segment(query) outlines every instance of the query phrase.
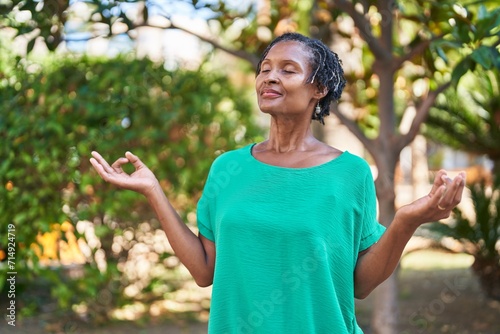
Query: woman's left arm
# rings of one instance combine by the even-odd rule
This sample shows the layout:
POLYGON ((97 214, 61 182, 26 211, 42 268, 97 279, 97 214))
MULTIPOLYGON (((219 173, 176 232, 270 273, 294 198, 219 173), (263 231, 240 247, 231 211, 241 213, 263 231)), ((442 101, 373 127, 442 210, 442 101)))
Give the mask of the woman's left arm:
POLYGON ((444 170, 440 170, 436 175, 431 191, 425 196, 408 205, 401 207, 396 213, 394 219, 378 242, 365 251, 360 253, 354 274, 355 292, 355 297, 361 299, 366 297, 380 284, 390 276, 398 264, 404 249, 411 237, 419 226, 425 223, 435 221, 449 217, 452 210, 461 200, 465 182, 465 173, 459 173, 453 180, 448 178, 444 170))

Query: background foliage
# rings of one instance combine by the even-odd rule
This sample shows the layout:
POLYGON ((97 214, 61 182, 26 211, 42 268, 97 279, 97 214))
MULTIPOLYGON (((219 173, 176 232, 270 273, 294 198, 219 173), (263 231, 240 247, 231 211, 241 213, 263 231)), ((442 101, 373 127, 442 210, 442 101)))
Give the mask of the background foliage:
MULTIPOLYGON (((160 286, 159 295, 176 289, 176 282, 166 271, 177 267, 178 263, 169 259, 171 254, 164 235, 146 207, 146 200, 132 192, 118 190, 104 183, 92 169, 89 160, 91 150, 97 150, 111 162, 129 150, 138 155, 155 173, 168 197, 186 220, 194 224, 193 212, 211 162, 221 152, 241 146, 258 137, 260 132, 252 120, 251 104, 245 98, 245 93, 237 90, 221 75, 199 71, 167 71, 161 66, 145 59, 140 60, 122 56, 114 59, 56 56, 42 63, 6 56, 6 49, 1 51, 0 76, 0 136, 2 140, 0 151, 0 216, 3 222, 16 224, 16 267, 18 274, 18 301, 25 313, 42 305, 42 299, 51 296, 58 302, 57 307, 64 310, 76 305, 92 311, 91 315, 102 321, 108 316, 106 306, 123 304, 134 298, 154 298, 152 291, 160 286), (74 232, 85 250, 86 266, 71 275, 57 264, 57 258, 50 258, 48 263, 40 263, 35 255, 37 236, 46 232, 61 231, 60 236, 64 240, 68 230, 74 232), (131 252, 145 254, 135 271, 126 272, 131 252), (33 294, 29 287, 35 280, 39 291, 47 287, 42 296, 33 294), (127 288, 135 284, 140 293, 125 293, 127 288), (149 250, 158 256, 147 256, 149 250), (107 305, 101 305, 104 297, 107 305)), ((1 223, 0 235, 6 235, 7 224, 1 223)), ((0 285, 5 283, 5 271, 1 270, 0 285)), ((7 240, 1 239, 0 249, 5 249, 7 240)))
MULTIPOLYGON (((450 90, 438 98, 437 102, 431 110, 423 130, 424 134, 433 141, 444 144, 455 149, 479 155, 485 155, 493 161, 493 172, 499 174, 500 170, 500 124, 500 101, 498 97, 500 93, 500 67, 488 71, 478 68, 473 75, 466 76, 457 90, 450 90)), ((497 61, 500 62, 500 56, 497 61)))
MULTIPOLYGON (((473 215, 468 215, 458 208, 454 209, 455 214, 452 222, 448 224, 436 222, 427 227, 424 231, 429 232, 432 238, 442 239, 447 237, 451 237, 459 241, 462 246, 458 251, 473 255, 475 260, 472 269, 477 276, 485 295, 492 299, 500 300, 500 154, 500 101, 498 97, 500 89, 500 72, 497 68, 489 71, 477 68, 474 76, 465 76, 460 87, 456 90, 451 90, 440 96, 436 105, 432 108, 424 128, 426 136, 436 142, 448 145, 460 151, 488 157, 492 163, 491 175, 480 175, 475 184, 469 184, 474 211, 473 215)), ((456 248, 451 250, 457 252, 456 248)))

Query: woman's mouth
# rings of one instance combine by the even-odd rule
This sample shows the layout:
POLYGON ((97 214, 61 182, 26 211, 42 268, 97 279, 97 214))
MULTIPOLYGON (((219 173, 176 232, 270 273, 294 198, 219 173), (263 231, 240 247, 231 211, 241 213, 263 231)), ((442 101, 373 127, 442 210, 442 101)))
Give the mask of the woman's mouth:
POLYGON ((263 89, 261 92, 261 96, 264 98, 273 98, 281 96, 282 94, 281 95, 278 91, 271 89, 263 89))

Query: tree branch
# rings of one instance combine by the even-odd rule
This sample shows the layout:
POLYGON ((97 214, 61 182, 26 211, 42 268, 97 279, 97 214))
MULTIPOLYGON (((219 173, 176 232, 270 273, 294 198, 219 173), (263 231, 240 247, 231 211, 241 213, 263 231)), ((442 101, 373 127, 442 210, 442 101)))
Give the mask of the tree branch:
POLYGON ((260 59, 255 55, 251 53, 247 52, 243 50, 235 50, 225 47, 216 41, 210 38, 205 37, 187 29, 176 25, 171 22, 169 29, 178 29, 194 36, 205 42, 211 44, 214 48, 219 49, 227 53, 244 60, 249 61, 255 70, 260 59))
POLYGON ((436 89, 429 92, 427 96, 417 108, 415 117, 413 120, 409 130, 405 135, 396 136, 396 142, 399 149, 402 150, 406 146, 411 143, 417 134, 419 133, 421 124, 424 122, 428 115, 431 107, 432 107, 438 95, 448 88, 451 84, 451 82, 446 82, 448 83, 443 84, 436 89))
POLYGON ((338 104, 334 103, 331 107, 330 110, 333 114, 337 116, 342 124, 346 126, 350 132, 354 134, 362 143, 365 147, 369 149, 369 148, 373 146, 373 144, 374 140, 368 139, 364 133, 363 133, 359 127, 356 122, 350 119, 340 112, 339 107, 338 109, 338 104))
POLYGON ((363 15, 356 10, 351 2, 344 0, 335 0, 334 2, 337 8, 343 11, 349 15, 353 20, 355 25, 359 30, 362 37, 365 41, 376 58, 382 60, 388 60, 391 58, 391 54, 383 48, 380 42, 373 36, 370 23, 363 15))
POLYGON ((407 61, 416 56, 424 52, 429 46, 431 42, 431 40, 426 40, 421 42, 411 49, 410 51, 403 55, 394 59, 393 64, 393 69, 399 69, 405 61, 407 61))
POLYGON ((423 53, 429 46, 432 42, 439 39, 443 37, 445 35, 439 35, 430 39, 422 41, 413 47, 410 51, 403 55, 394 59, 393 62, 393 69, 397 70, 397 69, 401 68, 402 64, 406 61, 407 61, 416 56, 423 53))
MULTIPOLYGON (((127 34, 132 30, 142 27, 147 27, 161 29, 177 29, 199 38, 199 39, 212 45, 214 48, 219 49, 238 58, 248 61, 256 70, 259 59, 256 55, 250 53, 243 50, 235 50, 225 47, 216 41, 198 34, 190 30, 174 24, 171 20, 169 26, 162 26, 152 25, 147 23, 135 24, 129 27, 127 34)), ((87 37, 79 38, 69 38, 67 37, 63 39, 68 42, 75 41, 86 41, 106 36, 102 34, 87 37)))

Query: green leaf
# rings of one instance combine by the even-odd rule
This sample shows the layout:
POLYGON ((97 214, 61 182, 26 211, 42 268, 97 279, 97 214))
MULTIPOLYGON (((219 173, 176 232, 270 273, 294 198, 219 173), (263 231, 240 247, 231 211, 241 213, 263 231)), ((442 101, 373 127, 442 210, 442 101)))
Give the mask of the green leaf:
POLYGON ((32 49, 33 50, 36 40, 36 38, 33 38, 28 42, 27 47, 27 53, 31 53, 32 49))
POLYGON ((452 73, 452 80, 451 78, 452 85, 456 87, 464 74, 473 69, 474 62, 473 64, 473 62, 469 56, 468 56, 463 59, 463 60, 459 62, 453 70, 452 73))
POLYGON ((449 64, 449 61, 447 56, 443 49, 439 46, 435 48, 437 49, 436 50, 439 56, 440 57, 444 60, 446 64, 449 64))
POLYGON ((488 70, 492 68, 494 60, 493 56, 494 56, 489 47, 485 46, 480 46, 478 49, 474 50, 470 56, 473 60, 484 68, 488 70))

